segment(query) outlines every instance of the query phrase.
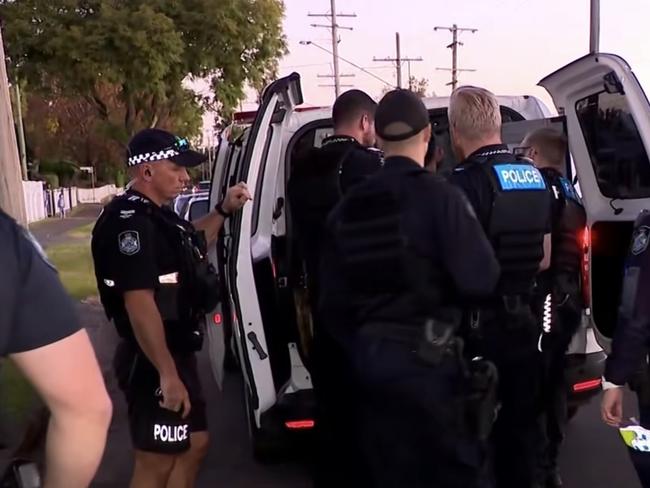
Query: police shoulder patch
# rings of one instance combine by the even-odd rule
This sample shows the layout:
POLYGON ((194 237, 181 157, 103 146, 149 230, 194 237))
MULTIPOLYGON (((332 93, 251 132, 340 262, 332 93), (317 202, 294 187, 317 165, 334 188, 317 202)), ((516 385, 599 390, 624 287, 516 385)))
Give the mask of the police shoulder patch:
POLYGON ((642 253, 647 249, 650 238, 650 227, 646 226, 639 226, 634 232, 632 240, 632 246, 631 251, 633 255, 638 255, 642 253))
POLYGON ((492 167, 495 172, 502 191, 522 191, 545 190, 546 185, 541 173, 537 168, 530 164, 506 163, 508 164, 497 164, 492 167))
POLYGON ((565 198, 571 199, 579 203, 582 203, 581 200, 574 187, 571 183, 567 178, 562 177, 559 178, 565 198))
POLYGON ((139 232, 132 230, 126 230, 128 231, 121 232, 118 236, 118 242, 119 250, 121 253, 129 256, 137 253, 140 251, 140 247, 139 232))

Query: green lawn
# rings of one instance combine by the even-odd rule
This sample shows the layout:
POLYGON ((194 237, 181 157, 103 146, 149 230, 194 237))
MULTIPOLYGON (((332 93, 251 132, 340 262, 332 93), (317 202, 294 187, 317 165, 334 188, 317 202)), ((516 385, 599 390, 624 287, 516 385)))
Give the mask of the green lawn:
POLYGON ((97 294, 96 284, 90 246, 90 236, 94 223, 75 229, 67 234, 74 238, 74 242, 52 246, 47 249, 47 253, 53 264, 57 267, 62 281, 66 289, 75 299, 80 300, 97 294))
MULTIPOLYGON (((31 413, 35 401, 37 397, 35 392, 31 386, 12 362, 7 360, 0 361, 0 395, 2 398, 2 415, 11 422, 23 423, 31 413)), ((2 421, 8 421, 3 418, 2 421)))

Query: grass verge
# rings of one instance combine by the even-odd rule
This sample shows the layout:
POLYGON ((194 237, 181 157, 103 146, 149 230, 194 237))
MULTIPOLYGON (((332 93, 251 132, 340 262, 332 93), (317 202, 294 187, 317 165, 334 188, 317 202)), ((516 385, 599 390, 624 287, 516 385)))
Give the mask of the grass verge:
POLYGON ((60 278, 69 294, 78 301, 97 294, 97 290, 90 246, 90 236, 94 224, 89 224, 73 230, 67 234, 74 240, 69 243, 55 245, 47 249, 48 256, 59 272, 60 278))

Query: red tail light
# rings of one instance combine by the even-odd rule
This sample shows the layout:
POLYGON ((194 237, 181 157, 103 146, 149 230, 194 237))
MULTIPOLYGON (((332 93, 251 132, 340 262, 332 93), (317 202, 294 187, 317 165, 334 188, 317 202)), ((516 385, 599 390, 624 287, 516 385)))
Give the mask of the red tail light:
POLYGON ((218 326, 222 324, 222 317, 221 313, 215 313, 213 317, 213 321, 216 326, 218 326))
POLYGON ((601 379, 595 379, 573 384, 573 391, 577 393, 595 389, 601 386, 601 379))
POLYGON ((590 308, 591 304, 590 303, 591 296, 590 295, 590 286, 589 277, 590 273, 589 254, 592 242, 592 235, 590 227, 585 227, 582 238, 582 259, 581 272, 582 282, 583 298, 586 308, 590 308))
POLYGON ((316 421, 308 419, 303 420, 286 421, 285 426, 289 429, 295 430, 300 429, 310 429, 314 427, 316 421))

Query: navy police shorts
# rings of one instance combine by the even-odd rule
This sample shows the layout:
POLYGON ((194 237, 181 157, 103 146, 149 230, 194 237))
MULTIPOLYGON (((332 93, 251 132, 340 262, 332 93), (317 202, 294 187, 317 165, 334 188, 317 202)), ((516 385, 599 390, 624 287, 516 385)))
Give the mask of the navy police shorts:
POLYGON ((195 354, 173 355, 178 373, 188 392, 191 405, 190 413, 184 420, 179 412, 174 412, 160 406, 161 396, 158 372, 150 361, 134 345, 123 341, 117 348, 114 360, 114 369, 120 389, 124 392, 127 403, 131 437, 135 448, 139 450, 164 454, 180 454, 190 449, 190 433, 207 431, 206 407, 198 374, 197 362, 195 354))

